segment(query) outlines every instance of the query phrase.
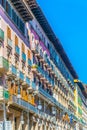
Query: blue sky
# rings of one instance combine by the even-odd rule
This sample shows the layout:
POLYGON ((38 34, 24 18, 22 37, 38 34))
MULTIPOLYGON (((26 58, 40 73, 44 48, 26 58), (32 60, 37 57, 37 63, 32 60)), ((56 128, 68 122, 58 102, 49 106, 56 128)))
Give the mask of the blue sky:
POLYGON ((37 0, 44 13, 50 24, 55 33, 60 40, 70 60, 78 75, 80 80, 81 80, 86 83, 87 83, 87 48, 87 0, 49 0, 37 0))

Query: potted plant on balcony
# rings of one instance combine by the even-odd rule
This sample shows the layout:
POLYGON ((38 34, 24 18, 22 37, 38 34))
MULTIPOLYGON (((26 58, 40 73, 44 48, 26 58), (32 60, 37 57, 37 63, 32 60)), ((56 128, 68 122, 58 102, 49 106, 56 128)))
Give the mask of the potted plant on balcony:
POLYGON ((33 70, 34 69, 38 68, 38 65, 34 64, 32 66, 33 70))

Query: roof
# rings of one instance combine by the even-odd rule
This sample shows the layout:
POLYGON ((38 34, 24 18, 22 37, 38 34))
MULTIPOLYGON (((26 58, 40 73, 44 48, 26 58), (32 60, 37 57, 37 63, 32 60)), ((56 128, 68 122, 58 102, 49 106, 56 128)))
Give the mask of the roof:
POLYGON ((74 83, 77 83, 81 90, 84 96, 87 98, 87 85, 83 85, 85 84, 83 83, 79 80, 76 79, 75 78, 74 83))
POLYGON ((52 43, 53 43, 55 48, 56 48, 57 51, 60 55, 66 66, 69 70, 72 76, 77 79, 78 77, 78 76, 71 63, 64 50, 64 49, 59 40, 56 36, 48 22, 40 7, 39 6, 35 1, 36 0, 26 0, 31 10, 39 23, 47 36, 52 43))
POLYGON ((26 6, 24 0, 10 0, 10 1, 16 9, 20 14, 24 21, 28 21, 33 19, 33 17, 31 13, 27 7, 26 6))

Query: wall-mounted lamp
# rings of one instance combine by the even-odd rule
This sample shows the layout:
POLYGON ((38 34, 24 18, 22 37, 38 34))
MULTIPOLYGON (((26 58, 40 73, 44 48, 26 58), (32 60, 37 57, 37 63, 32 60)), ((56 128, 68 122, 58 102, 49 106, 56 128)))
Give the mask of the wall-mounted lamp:
POLYGON ((37 105, 38 110, 41 110, 42 109, 42 105, 40 99, 39 100, 38 107, 37 105))

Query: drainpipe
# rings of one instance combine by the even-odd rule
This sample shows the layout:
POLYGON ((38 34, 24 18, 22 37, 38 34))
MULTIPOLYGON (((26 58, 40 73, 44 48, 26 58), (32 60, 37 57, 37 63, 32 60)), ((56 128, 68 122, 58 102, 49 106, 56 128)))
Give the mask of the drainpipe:
POLYGON ((5 126, 6 118, 6 111, 5 100, 4 101, 3 106, 4 114, 3 112, 4 122, 4 130, 5 130, 5 126))

